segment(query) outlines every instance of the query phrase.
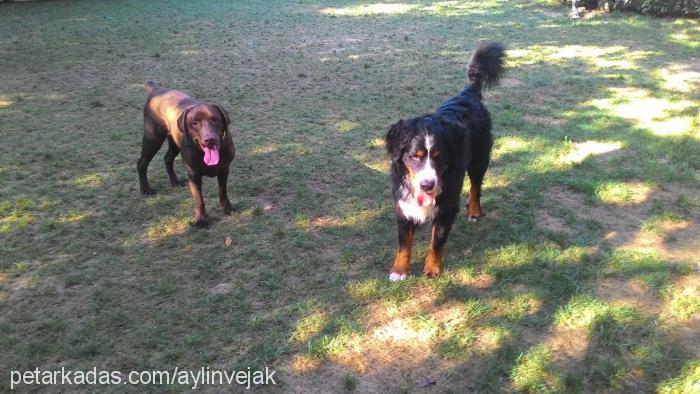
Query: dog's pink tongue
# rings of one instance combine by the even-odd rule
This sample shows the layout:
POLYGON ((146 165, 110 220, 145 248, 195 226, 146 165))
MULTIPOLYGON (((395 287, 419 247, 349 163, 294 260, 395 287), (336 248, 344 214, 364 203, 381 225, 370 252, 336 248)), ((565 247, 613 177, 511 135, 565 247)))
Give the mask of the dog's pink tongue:
POLYGON ((419 206, 427 206, 432 204, 433 200, 433 196, 427 193, 420 191, 417 196, 417 202, 419 206))
POLYGON ((219 161, 219 154, 218 149, 211 149, 207 147, 203 147, 204 153, 204 159, 205 164, 210 166, 217 165, 219 161))

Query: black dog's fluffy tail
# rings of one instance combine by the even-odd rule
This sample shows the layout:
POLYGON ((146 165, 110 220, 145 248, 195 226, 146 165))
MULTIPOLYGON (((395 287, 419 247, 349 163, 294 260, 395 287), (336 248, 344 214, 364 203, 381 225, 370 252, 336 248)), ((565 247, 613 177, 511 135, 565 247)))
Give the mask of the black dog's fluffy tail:
POLYGON ((467 66, 467 72, 469 83, 479 94, 485 88, 490 88, 496 86, 504 74, 505 70, 504 60, 505 56, 505 48, 503 44, 499 42, 492 41, 482 43, 478 45, 467 66))

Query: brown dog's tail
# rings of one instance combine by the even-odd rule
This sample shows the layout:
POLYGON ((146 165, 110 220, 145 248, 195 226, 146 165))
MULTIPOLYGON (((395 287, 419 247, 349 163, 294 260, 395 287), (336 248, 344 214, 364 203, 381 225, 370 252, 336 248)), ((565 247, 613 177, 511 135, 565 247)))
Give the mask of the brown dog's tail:
POLYGON ((145 85, 144 85, 149 94, 155 89, 159 87, 159 86, 156 82, 149 80, 145 82, 145 85))

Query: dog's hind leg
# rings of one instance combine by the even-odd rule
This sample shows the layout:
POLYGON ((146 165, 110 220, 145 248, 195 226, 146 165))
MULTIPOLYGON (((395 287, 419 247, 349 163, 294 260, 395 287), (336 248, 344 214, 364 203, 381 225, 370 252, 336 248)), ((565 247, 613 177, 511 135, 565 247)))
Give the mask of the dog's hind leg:
POLYGON ((472 161, 467 169, 470 181, 470 186, 469 199, 467 207, 469 221, 477 221, 483 214, 480 203, 482 185, 485 174, 489 165, 490 157, 490 152, 492 144, 491 139, 488 138, 479 145, 481 145, 474 150, 473 154, 472 161))
POLYGON ((476 221, 483 215, 480 204, 481 189, 486 168, 485 166, 479 166, 468 170, 470 181, 470 186, 468 206, 467 206, 469 221, 476 221))
POLYGON ((149 164, 162 145, 165 138, 165 134, 159 131, 151 121, 145 121, 141 155, 137 163, 137 169, 139 177, 140 187, 141 193, 145 195, 154 195, 155 191, 149 185, 147 177, 147 169, 149 164))
POLYGON ((411 221, 403 219, 399 219, 398 222, 399 247, 390 272, 389 280, 393 281, 397 281, 405 279, 408 273, 412 250, 413 237, 415 228, 415 224, 411 221))
POLYGON ((169 136, 168 140, 169 146, 167 151, 164 157, 165 165, 167 174, 168 174, 171 186, 183 186, 187 183, 185 181, 178 178, 174 171, 174 160, 180 152, 180 149, 174 141, 169 136))

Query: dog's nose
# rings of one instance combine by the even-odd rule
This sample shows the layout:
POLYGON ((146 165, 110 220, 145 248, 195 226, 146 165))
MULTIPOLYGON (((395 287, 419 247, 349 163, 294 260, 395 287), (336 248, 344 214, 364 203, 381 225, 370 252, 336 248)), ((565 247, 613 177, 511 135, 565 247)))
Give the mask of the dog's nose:
POLYGON ((435 186, 435 180, 422 180, 420 183, 420 188, 424 191, 428 192, 433 190, 435 186))
POLYGON ((207 139, 206 137, 204 141, 207 146, 217 145, 218 143, 217 139, 213 137, 208 137, 207 139))

